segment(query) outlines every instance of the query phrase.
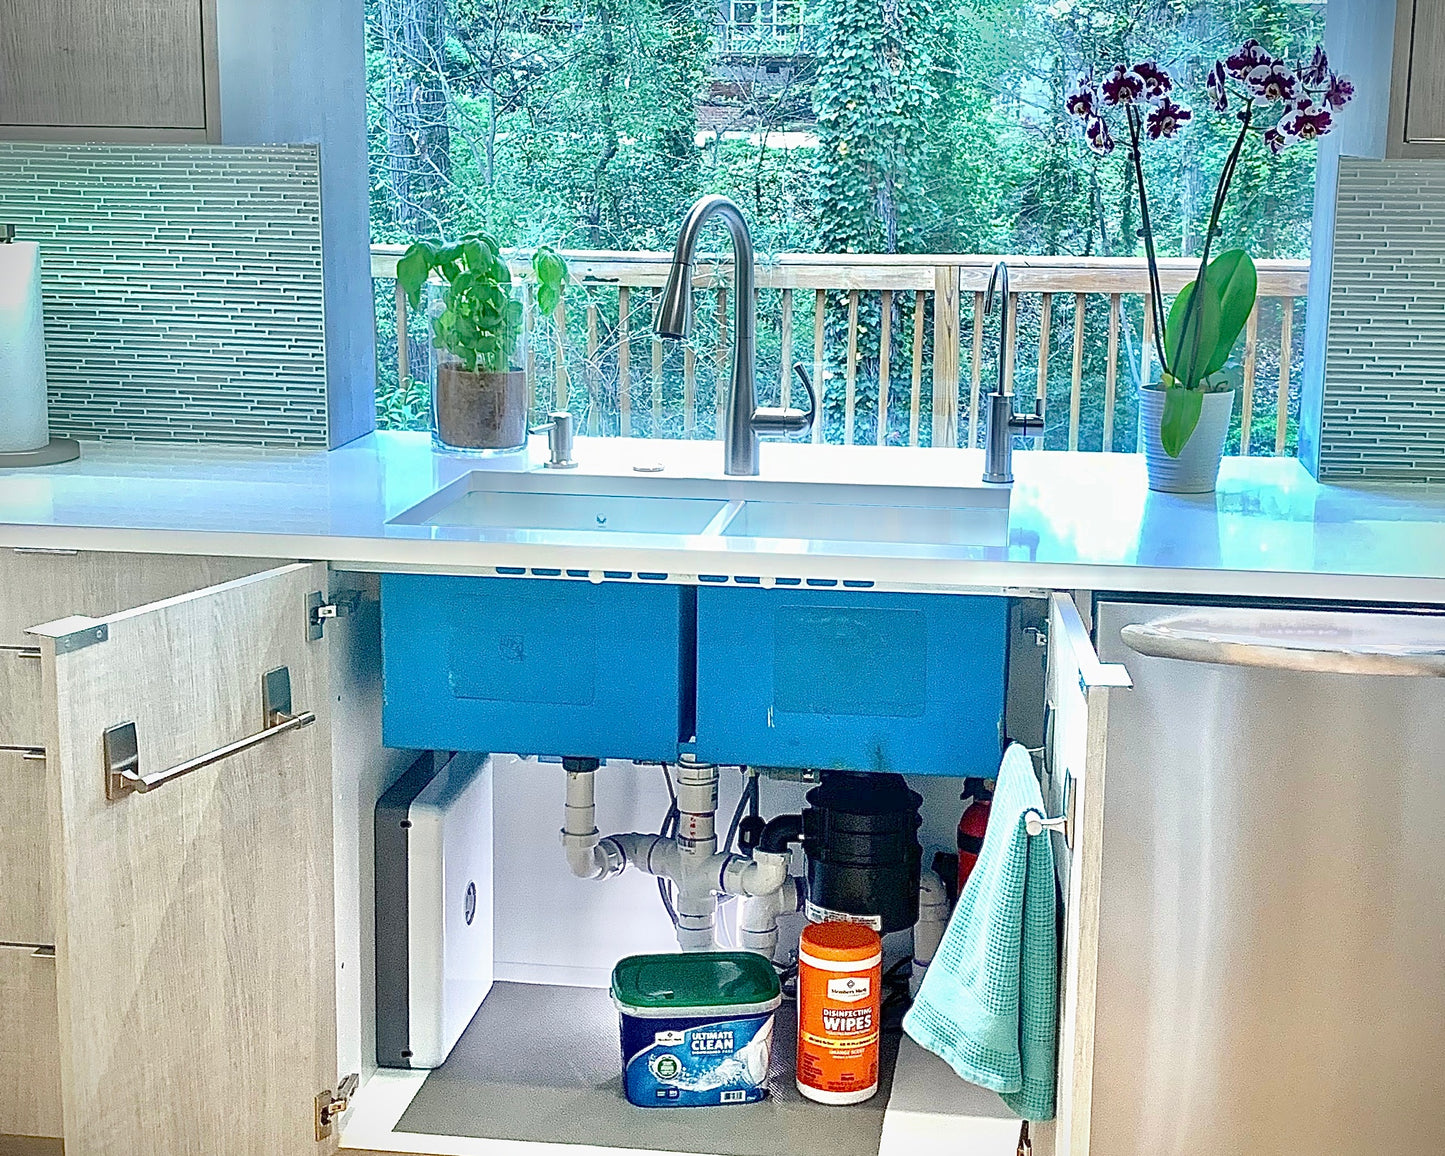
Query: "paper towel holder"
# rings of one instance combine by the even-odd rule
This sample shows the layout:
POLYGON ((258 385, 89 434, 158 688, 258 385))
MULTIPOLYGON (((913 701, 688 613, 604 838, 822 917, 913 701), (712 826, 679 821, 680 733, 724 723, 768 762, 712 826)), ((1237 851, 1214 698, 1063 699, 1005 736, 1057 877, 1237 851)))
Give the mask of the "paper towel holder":
MULTIPOLYGON (((47 444, 35 449, 0 452, 0 469, 46 466, 67 462, 78 458, 80 453, 79 442, 75 439, 51 437, 47 444)), ((16 226, 12 223, 0 223, 0 244, 12 244, 16 239, 16 226)))

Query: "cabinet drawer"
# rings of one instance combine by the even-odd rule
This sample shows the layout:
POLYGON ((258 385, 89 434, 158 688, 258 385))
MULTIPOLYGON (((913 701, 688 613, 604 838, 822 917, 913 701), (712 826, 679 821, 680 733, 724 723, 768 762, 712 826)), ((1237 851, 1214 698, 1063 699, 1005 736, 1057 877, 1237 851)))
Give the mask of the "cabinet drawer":
POLYGON ((806 590, 698 589, 697 755, 711 762, 992 777, 998 772, 1004 698, 1008 600, 1000 597, 806 590))
POLYGON ((382 736, 390 747, 671 760, 676 757, 679 738, 689 730, 692 588, 661 584, 387 574, 382 579, 384 699, 382 736))
POLYGON ((41 664, 38 659, 38 648, 0 645, 0 746, 43 746, 44 728, 41 711, 42 697, 41 664))
POLYGON ((33 948, 0 945, 0 1135, 59 1137, 62 1131, 59 1046, 56 988, 56 961, 52 953, 39 953, 33 948))
POLYGON ((47 817, 46 761, 27 758, 20 752, 0 751, 0 943, 50 945, 55 942, 52 909, 52 885, 47 817))
POLYGON ((258 559, 11 548, 0 551, 0 647, 33 647, 36 641, 25 634, 27 628, 75 614, 101 617, 267 570, 276 563, 258 559))

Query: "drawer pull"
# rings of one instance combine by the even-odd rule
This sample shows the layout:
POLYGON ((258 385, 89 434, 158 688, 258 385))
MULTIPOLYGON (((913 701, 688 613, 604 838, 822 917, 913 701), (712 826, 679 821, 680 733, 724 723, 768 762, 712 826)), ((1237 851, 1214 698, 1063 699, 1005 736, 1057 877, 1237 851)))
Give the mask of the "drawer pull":
POLYGON ((43 748, 26 745, 20 745, 0 744, 0 753, 19 754, 24 761, 45 761, 45 752, 43 748))
POLYGON ((262 730, 158 772, 144 774, 140 771, 136 728, 133 722, 122 723, 105 730, 103 737, 107 799, 116 800, 132 793, 146 793, 195 771, 243 752, 279 735, 306 727, 315 721, 315 712, 308 711, 292 714, 289 668, 282 666, 262 675, 262 690, 264 726, 262 730))

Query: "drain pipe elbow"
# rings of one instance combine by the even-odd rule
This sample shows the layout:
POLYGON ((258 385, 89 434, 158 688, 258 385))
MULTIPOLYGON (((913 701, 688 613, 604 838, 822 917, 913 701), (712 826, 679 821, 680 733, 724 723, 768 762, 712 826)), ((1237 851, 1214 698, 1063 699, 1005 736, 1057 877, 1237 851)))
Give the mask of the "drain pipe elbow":
POLYGON ((724 894, 744 897, 759 897, 776 893, 788 879, 789 853, 764 850, 760 848, 754 851, 751 859, 735 855, 728 856, 721 872, 720 883, 724 894))
POLYGON ((595 772, 600 763, 594 758, 569 758, 564 760, 566 775, 566 795, 564 825, 561 832, 561 840, 570 869, 577 878, 602 880, 620 873, 626 868, 626 858, 614 839, 601 839, 595 823, 595 772))
POLYGON ((803 831, 801 814, 779 815, 765 824, 757 850, 777 854, 787 854, 792 844, 801 840, 803 831))
POLYGON ((778 919, 780 915, 797 913, 803 908, 803 889, 798 878, 786 877, 780 887, 765 895, 745 896, 740 900, 739 925, 739 939, 742 948, 775 960, 779 936, 778 919))

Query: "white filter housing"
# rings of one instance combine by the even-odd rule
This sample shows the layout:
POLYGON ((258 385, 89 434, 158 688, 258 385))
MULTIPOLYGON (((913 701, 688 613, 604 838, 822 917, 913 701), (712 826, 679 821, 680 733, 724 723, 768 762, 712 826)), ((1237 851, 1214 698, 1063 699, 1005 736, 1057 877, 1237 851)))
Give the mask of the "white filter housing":
POLYGON ((493 983, 493 854, 492 777, 490 760, 475 754, 458 754, 428 777, 425 768, 413 768, 379 804, 377 817, 378 1063, 429 1070, 442 1064, 478 1009, 493 983), (405 956, 382 950, 387 941, 400 948, 400 920, 405 919, 405 956), (398 873, 405 874, 405 900, 398 902, 398 873), (384 847, 383 826, 400 835, 384 847), (397 849, 404 845, 405 863, 398 861, 397 849))

